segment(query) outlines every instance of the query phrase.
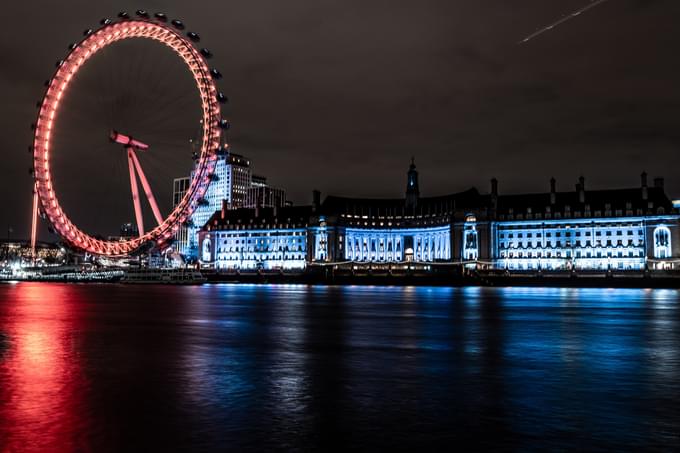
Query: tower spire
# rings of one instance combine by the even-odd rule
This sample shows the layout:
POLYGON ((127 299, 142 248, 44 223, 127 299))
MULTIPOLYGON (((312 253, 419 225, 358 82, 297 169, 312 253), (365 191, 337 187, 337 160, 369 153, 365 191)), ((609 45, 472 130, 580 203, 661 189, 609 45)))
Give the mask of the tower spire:
POLYGON ((406 201, 406 206, 407 212, 414 213, 417 205, 418 200, 419 196, 418 173, 416 169, 414 156, 412 157, 407 176, 406 201))

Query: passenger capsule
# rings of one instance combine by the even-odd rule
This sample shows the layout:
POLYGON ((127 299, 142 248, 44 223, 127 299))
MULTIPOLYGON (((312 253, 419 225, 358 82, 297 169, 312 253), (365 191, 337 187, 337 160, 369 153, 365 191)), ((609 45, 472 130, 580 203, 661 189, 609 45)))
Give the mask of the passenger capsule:
POLYGON ((228 102, 228 98, 227 97, 224 93, 220 92, 219 92, 216 97, 218 102, 222 104, 226 104, 228 102))
POLYGON ((227 130, 230 128, 230 123, 229 121, 225 119, 221 119, 219 123, 220 128, 227 130))
POLYGON ((222 74, 216 69, 211 69, 210 72, 211 76, 215 79, 218 80, 222 78, 222 74))
POLYGON ((91 29, 86 29, 83 33, 84 36, 88 36, 92 34, 93 32, 93 30, 91 29))
POLYGON ((71 43, 70 45, 69 43, 68 49, 70 50, 74 50, 77 46, 77 44, 75 43, 71 43))
POLYGON ((112 20, 108 18, 104 18, 100 20, 100 24, 103 25, 108 25, 112 23, 112 20))
POLYGON ((202 48, 200 51, 201 54, 207 59, 211 58, 214 55, 206 48, 202 48))
POLYGON ((171 23, 174 27, 180 30, 183 30, 185 27, 182 21, 175 19, 176 20, 172 20, 171 23))
POLYGON ((129 14, 127 12, 123 11, 122 11, 118 13, 118 17, 122 19, 127 19, 129 18, 129 14))
POLYGON ((136 11, 136 15, 139 17, 146 18, 148 19, 149 18, 149 14, 144 10, 139 9, 139 10, 136 11))
POLYGON ((167 17, 164 13, 160 12, 158 12, 154 15, 156 19, 160 21, 165 22, 167 21, 167 17))

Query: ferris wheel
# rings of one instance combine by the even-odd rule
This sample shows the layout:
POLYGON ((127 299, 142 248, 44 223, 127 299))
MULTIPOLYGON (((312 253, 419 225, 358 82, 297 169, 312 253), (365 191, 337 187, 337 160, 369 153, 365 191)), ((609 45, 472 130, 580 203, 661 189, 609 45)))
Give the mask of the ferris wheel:
POLYGON ((119 13, 117 19, 102 19, 99 28, 85 30, 83 40, 69 46, 67 55, 57 63, 57 70, 47 82, 33 129, 33 162, 34 196, 32 240, 34 246, 37 234, 37 218, 40 213, 47 219, 56 233, 71 246, 92 254, 108 256, 126 256, 148 247, 164 247, 190 218, 197 206, 205 202, 203 197, 213 177, 218 154, 223 151, 221 136, 230 123, 222 117, 221 106, 228 100, 215 84, 223 75, 207 63, 213 55, 208 49, 199 46, 200 36, 193 31, 185 32, 185 24, 179 20, 171 20, 164 14, 137 10, 135 14, 119 13), (114 237, 86 231, 85 224, 95 217, 116 211, 108 205, 123 206, 129 211, 116 217, 122 220, 133 208, 136 227, 132 237, 114 237), (185 172, 188 176, 183 194, 169 206, 164 195, 160 204, 153 192, 161 188, 163 192, 171 182, 156 182, 163 171, 185 172), (171 143, 173 132, 182 128, 188 121, 181 117, 188 110, 192 110, 189 128, 195 132, 191 144, 189 165, 171 167, 177 148, 183 157, 188 148, 184 140, 171 143), (165 89, 163 83, 153 80, 145 85, 145 80, 156 71, 162 79, 180 79, 185 84, 180 88, 165 89), (131 41, 145 53, 134 62, 129 47, 117 51, 107 50, 131 41), (108 186, 106 180, 116 175, 125 180, 126 188, 108 186), (107 79, 120 87, 93 89, 94 84, 104 84, 107 79), (172 103, 184 97, 190 99, 172 112, 172 103), (107 111, 106 119, 96 120, 98 111, 107 111), (94 110, 95 97, 106 109, 94 110), (126 199, 115 204, 109 201, 121 197, 126 199), (81 180, 85 186, 73 188, 81 180), (163 53, 165 60, 154 56, 163 53), (120 129, 121 125, 135 130, 120 129))

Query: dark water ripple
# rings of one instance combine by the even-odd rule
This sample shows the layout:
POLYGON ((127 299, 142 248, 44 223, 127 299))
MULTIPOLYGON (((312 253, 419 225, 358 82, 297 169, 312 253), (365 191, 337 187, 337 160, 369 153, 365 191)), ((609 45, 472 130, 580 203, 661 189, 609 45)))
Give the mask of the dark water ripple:
POLYGON ((26 283, 0 286, 0 451, 187 451, 366 450, 431 449, 444 445, 472 450, 679 450, 680 446, 680 292, 671 290, 420 288, 335 287, 220 285, 180 288, 26 283))

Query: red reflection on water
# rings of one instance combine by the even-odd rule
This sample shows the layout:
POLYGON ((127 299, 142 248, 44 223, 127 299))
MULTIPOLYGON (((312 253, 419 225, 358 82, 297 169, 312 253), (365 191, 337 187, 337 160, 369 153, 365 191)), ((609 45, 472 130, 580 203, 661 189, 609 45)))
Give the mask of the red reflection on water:
POLYGON ((75 339, 78 331, 77 301, 67 285, 59 285, 39 283, 25 283, 3 288, 3 299, 0 303, 0 332, 6 336, 4 351, 0 357, 0 450, 11 452, 40 451, 60 452, 83 451, 84 447, 79 439, 79 426, 82 415, 82 393, 85 389, 84 378, 81 373, 75 339))

